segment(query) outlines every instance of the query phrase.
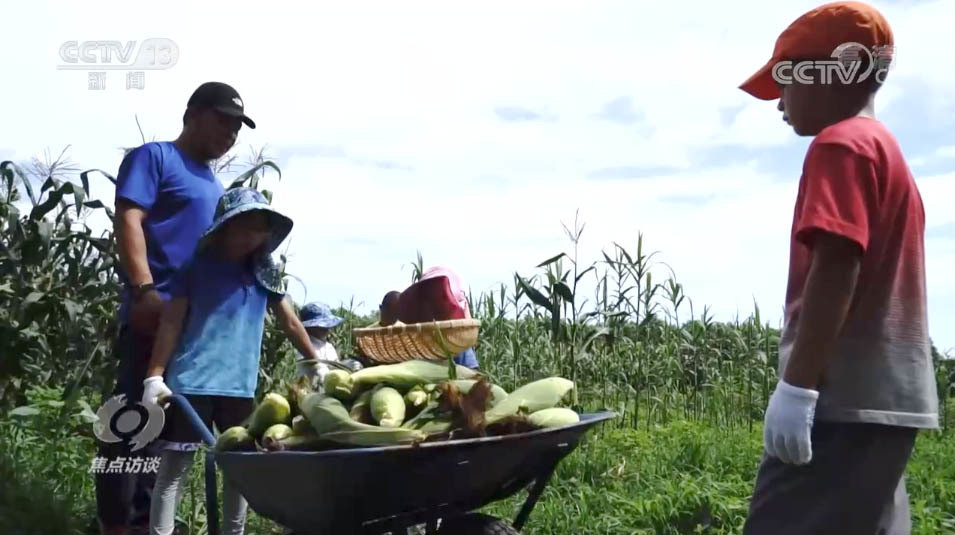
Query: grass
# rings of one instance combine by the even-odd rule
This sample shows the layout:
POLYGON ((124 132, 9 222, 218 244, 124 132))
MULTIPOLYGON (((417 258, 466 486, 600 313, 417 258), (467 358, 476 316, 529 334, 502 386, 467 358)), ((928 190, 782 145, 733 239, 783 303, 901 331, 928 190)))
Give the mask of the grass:
MULTIPOLYGON (((555 533, 594 534, 648 534, 663 535, 700 533, 741 534, 761 452, 761 429, 731 429, 681 422, 642 430, 614 430, 592 437, 560 465, 553 481, 534 511, 524 533, 535 535, 555 533)), ((923 535, 955 532, 955 503, 951 493, 955 491, 955 436, 924 433, 919 438, 914 455, 908 467, 908 488, 913 507, 913 534, 923 535)), ((492 514, 512 518, 523 496, 487 508, 492 514)))
MULTIPOLYGON (((605 425, 588 435, 575 452, 563 460, 523 532, 533 535, 560 533, 589 534, 740 534, 758 466, 761 444, 761 427, 730 427, 673 419, 668 423, 633 429, 605 425)), ((45 533, 80 534, 85 527, 94 509, 92 481, 86 470, 95 451, 92 438, 65 428, 58 434, 51 430, 62 421, 58 408, 45 403, 57 393, 49 390, 35 391, 40 413, 31 416, 0 419, 0 532, 10 534, 45 533)), ((907 472, 915 535, 955 533, 955 433, 921 433, 907 472)), ((194 535, 206 533, 201 464, 197 462, 178 513, 194 535)), ((486 512, 512 520, 524 499, 524 493, 486 507, 486 512)), ((251 535, 278 535, 283 533, 279 526, 252 513, 246 531, 251 535)), ((67 415, 67 420, 79 425, 76 417, 67 415)))

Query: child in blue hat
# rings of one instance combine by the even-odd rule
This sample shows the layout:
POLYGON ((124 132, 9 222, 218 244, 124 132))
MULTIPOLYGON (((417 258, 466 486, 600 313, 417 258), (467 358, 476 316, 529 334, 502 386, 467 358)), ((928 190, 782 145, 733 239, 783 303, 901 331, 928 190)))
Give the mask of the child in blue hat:
POLYGON ((313 302, 303 307, 300 313, 300 319, 308 334, 313 349, 311 353, 304 354, 300 352, 297 364, 299 375, 318 380, 316 388, 320 388, 329 369, 327 365, 317 362, 316 359, 339 362, 340 359, 334 346, 328 339, 331 330, 340 325, 343 319, 333 314, 329 306, 323 303, 313 302))
MULTIPOLYGON (((229 189, 218 201, 213 225, 203 234, 192 261, 174 277, 171 286, 171 298, 163 312, 144 385, 143 404, 158 404, 160 396, 175 393, 185 395, 210 430, 214 424, 220 432, 243 423, 253 412, 266 310, 271 310, 281 328, 295 347, 305 354, 315 355, 306 330, 299 320, 289 299, 285 297, 282 276, 271 260, 270 254, 290 232, 293 221, 271 208, 262 194, 252 188, 229 189)), ((169 411, 159 441, 163 453, 153 492, 150 516, 150 533, 167 535, 173 533, 176 508, 200 441, 196 432, 178 411, 169 411)), ((226 480, 223 500, 224 534, 243 534, 247 507, 244 498, 226 480)))

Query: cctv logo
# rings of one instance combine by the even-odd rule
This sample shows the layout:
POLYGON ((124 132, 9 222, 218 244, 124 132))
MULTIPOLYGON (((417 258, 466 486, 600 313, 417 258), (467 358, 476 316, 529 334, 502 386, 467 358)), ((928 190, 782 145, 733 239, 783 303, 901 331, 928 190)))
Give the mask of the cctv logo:
POLYGON ((140 402, 135 405, 126 404, 125 395, 118 395, 111 398, 99 408, 96 414, 99 419, 94 424, 94 436, 101 441, 108 443, 127 442, 132 445, 131 451, 136 451, 143 448, 158 437, 164 425, 164 410, 156 404, 146 405, 140 402))
POLYGON ((59 49, 59 56, 63 63, 57 66, 58 70, 158 70, 169 69, 177 63, 179 58, 179 49, 175 42, 166 38, 153 38, 142 41, 134 58, 133 54, 137 41, 128 41, 124 44, 119 41, 65 41, 59 49))

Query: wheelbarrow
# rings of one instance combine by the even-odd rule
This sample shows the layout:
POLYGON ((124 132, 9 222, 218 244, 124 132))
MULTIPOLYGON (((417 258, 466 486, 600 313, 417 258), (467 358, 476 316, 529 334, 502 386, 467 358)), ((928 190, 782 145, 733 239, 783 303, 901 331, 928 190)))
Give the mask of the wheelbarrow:
POLYGON ((205 459, 206 508, 210 535, 219 535, 216 464, 225 478, 243 495, 254 512, 291 530, 296 535, 327 534, 402 534, 414 526, 425 525, 427 534, 464 535, 506 535, 520 532, 561 460, 575 449, 586 432, 598 424, 615 416, 613 412, 582 413, 580 423, 510 435, 386 447, 339 449, 325 451, 213 452, 214 437, 185 398, 176 394, 165 398, 182 411, 209 447, 205 459), (528 495, 511 526, 493 516, 470 513, 493 502, 508 498, 530 486, 528 495))

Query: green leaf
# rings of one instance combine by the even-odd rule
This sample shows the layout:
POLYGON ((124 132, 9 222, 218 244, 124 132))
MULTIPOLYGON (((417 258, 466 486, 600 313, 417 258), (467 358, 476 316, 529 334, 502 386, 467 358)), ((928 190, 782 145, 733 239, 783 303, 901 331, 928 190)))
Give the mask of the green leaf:
POLYGON ((14 409, 9 412, 9 416, 14 417, 30 417, 38 415, 42 412, 38 409, 30 406, 22 406, 14 409))
POLYGON ((549 265, 553 263, 566 256, 566 254, 565 253, 561 253, 547 260, 536 266, 538 268, 544 267, 549 265))
POLYGON ((79 400, 78 404, 81 408, 81 410, 75 414, 87 424, 91 424, 96 423, 99 419, 98 417, 85 400, 79 400))
POLYGON ((86 193, 84 189, 70 186, 73 191, 76 209, 77 217, 80 217, 86 196, 86 193))
POLYGON ((521 277, 518 276, 518 280, 521 287, 530 299, 537 305, 548 310, 551 310, 553 305, 548 297, 532 286, 521 277))
POLYGON ((579 282, 588 272, 593 271, 595 270, 595 266, 591 266, 579 274, 578 274, 575 280, 575 283, 579 283, 579 282))
POLYGON ((570 288, 563 282, 558 282, 554 287, 556 294, 569 303, 573 303, 575 298, 570 288))
POLYGON ((252 167, 244 172, 235 179, 230 186, 230 189, 241 187, 248 181, 251 179, 257 181, 257 172, 265 167, 269 167, 275 170, 281 180, 281 170, 276 164, 271 161, 264 161, 252 167))
POLYGON ((75 322, 77 316, 83 312, 83 307, 74 301, 67 299, 62 300, 62 304, 71 323, 75 322))
POLYGON ((37 302, 44 297, 44 293, 34 291, 27 295, 27 296, 23 301, 23 305, 26 306, 37 302))
POLYGON ((116 179, 110 174, 106 172, 99 169, 90 169, 83 172, 79 175, 84 186, 84 190, 89 194, 89 181, 88 176, 90 173, 97 172, 101 174, 109 180, 114 184, 116 184, 116 179))
POLYGON ((45 201, 35 206, 31 212, 29 218, 34 221, 42 219, 45 215, 55 208, 62 199, 63 195, 63 189, 59 189, 57 190, 51 191, 49 195, 45 201))
POLYGON ((51 221, 41 220, 37 222, 37 232, 45 248, 49 248, 54 228, 54 225, 51 221))
POLYGON ((60 183, 55 179, 51 176, 46 179, 42 185, 41 190, 41 194, 47 191, 48 189, 55 190, 59 188, 60 183))

